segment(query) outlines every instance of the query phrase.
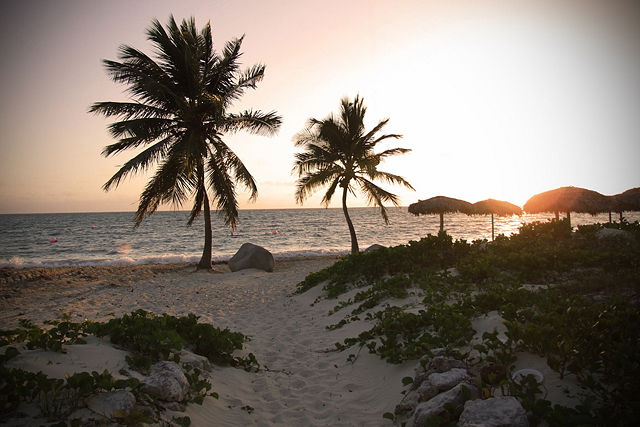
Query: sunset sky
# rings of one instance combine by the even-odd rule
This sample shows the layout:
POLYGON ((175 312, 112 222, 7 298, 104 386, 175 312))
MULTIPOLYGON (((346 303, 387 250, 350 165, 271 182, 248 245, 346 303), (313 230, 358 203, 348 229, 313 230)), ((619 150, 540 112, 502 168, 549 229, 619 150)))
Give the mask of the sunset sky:
MULTIPOLYGON (((257 90, 249 92, 231 111, 249 108, 278 111, 284 122, 277 136, 269 138, 240 133, 226 138, 258 182, 259 199, 249 204, 247 194, 239 194, 241 208, 295 208, 295 177, 291 173, 295 150, 292 139, 310 117, 321 119, 338 110, 340 97, 361 94, 367 107, 368 128, 389 117, 385 132, 404 134, 381 148, 397 145, 414 150, 380 165, 380 169, 405 176, 417 191, 385 186, 400 195, 403 205, 441 194, 474 202, 491 197, 522 205, 533 194, 566 185, 584 187, 612 195, 640 185, 640 10, 635 1, 428 1, 344 1, 92 1, 8 0, 0 2, 0 85, 0 213, 133 211, 148 175, 141 175, 106 193, 100 187, 134 151, 112 158, 101 157, 102 147, 113 142, 106 129, 110 120, 86 113, 92 102, 127 100, 124 88, 111 82, 100 61, 117 58, 118 45, 128 44, 151 54, 145 32, 154 17, 165 25, 172 13, 178 21, 193 16, 199 28, 210 20, 219 51, 226 41, 244 34, 244 66, 265 63, 266 73, 257 90)), ((321 193, 305 202, 304 207, 320 207, 321 193)), ((365 206, 367 201, 350 199, 349 206, 365 206)))

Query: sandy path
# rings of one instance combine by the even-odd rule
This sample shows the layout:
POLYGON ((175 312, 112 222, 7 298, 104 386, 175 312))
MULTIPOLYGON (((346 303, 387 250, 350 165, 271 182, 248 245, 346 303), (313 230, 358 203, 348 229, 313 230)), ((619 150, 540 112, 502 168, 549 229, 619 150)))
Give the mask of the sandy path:
POLYGON ((12 284, 0 286, 0 328, 14 327, 19 316, 41 323, 44 319, 54 318, 61 312, 71 313, 75 321, 85 317, 96 320, 107 320, 112 312, 118 315, 140 308, 158 313, 177 315, 198 314, 201 321, 242 332, 252 339, 245 345, 245 352, 253 352, 260 363, 269 368, 256 373, 248 373, 240 369, 215 367, 212 376, 213 390, 220 394, 220 399, 207 398, 202 406, 192 405, 186 410, 194 426, 287 425, 384 425, 383 413, 392 410, 401 397, 401 378, 412 374, 414 364, 390 365, 362 350, 355 363, 347 362, 348 352, 326 352, 344 338, 345 331, 327 332, 325 326, 338 320, 328 318, 327 313, 336 301, 325 301, 310 307, 319 290, 313 290, 303 295, 291 296, 296 284, 310 272, 319 270, 336 262, 334 258, 278 259, 273 274, 253 269, 232 273, 222 266, 222 273, 195 272, 183 266, 176 266, 160 272, 145 270, 130 273, 127 266, 107 268, 91 280, 73 274, 57 280, 34 280, 19 290, 12 284))

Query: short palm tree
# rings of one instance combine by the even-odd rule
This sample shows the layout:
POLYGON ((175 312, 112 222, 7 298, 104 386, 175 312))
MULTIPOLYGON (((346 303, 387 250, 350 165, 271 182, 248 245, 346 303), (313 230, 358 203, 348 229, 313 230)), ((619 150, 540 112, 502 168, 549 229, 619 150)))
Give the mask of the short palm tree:
POLYGON ((370 131, 365 131, 364 120, 366 109, 361 98, 357 95, 353 102, 346 97, 341 100, 341 109, 338 117, 330 115, 323 120, 310 119, 306 128, 294 137, 295 144, 304 150, 295 155, 296 159, 293 171, 298 174, 296 201, 301 204, 317 189, 329 185, 322 201, 324 207, 328 206, 337 188, 342 187, 342 208, 350 233, 352 254, 359 251, 355 230, 347 209, 347 193, 355 194, 356 188, 366 195, 369 204, 379 206, 385 223, 389 222, 384 202, 390 202, 397 206, 398 200, 397 196, 377 186, 371 180, 380 180, 414 189, 403 177, 378 170, 378 166, 384 158, 410 151, 404 148, 392 148, 376 154, 373 149, 381 141, 391 138, 402 138, 399 134, 387 134, 376 137, 377 133, 388 123, 389 119, 382 120, 370 131))
POLYGON ((221 137, 243 129, 255 134, 274 135, 281 123, 281 118, 274 112, 247 111, 232 113, 227 111, 232 102, 240 98, 246 89, 254 89, 264 75, 264 65, 255 65, 244 71, 238 70, 242 38, 227 42, 221 55, 214 51, 210 23, 198 32, 193 18, 184 21, 178 27, 172 15, 166 29, 155 19, 146 33, 154 48, 155 60, 133 47, 123 45, 119 51, 119 61, 103 60, 104 65, 114 82, 125 84, 132 99, 128 102, 99 102, 92 105, 89 111, 120 119, 109 126, 110 134, 119 141, 104 147, 103 155, 110 156, 128 149, 144 148, 116 172, 103 186, 105 191, 117 186, 127 176, 155 166, 155 173, 141 194, 134 222, 137 228, 145 217, 154 213, 160 204, 169 203, 179 206, 192 197, 193 203, 188 221, 190 226, 204 209, 205 239, 203 253, 197 268, 211 269, 211 252, 212 238, 210 200, 215 203, 226 224, 233 229, 238 219, 238 204, 236 198, 236 187, 239 183, 248 189, 253 200, 257 197, 257 186, 252 176, 242 162, 221 137))

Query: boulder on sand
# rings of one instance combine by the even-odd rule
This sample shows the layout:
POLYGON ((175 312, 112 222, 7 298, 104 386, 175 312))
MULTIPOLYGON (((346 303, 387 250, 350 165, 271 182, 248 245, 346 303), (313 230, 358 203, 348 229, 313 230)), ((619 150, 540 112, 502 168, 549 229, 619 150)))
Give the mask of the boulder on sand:
POLYGON ((186 397, 189 390, 189 383, 180 366, 174 362, 170 361, 162 361, 153 365, 149 376, 143 381, 142 390, 143 391, 156 397, 161 400, 169 402, 182 402, 186 397))
POLYGON ((462 427, 482 426, 491 427, 509 426, 518 427, 528 427, 529 425, 526 412, 518 400, 511 396, 491 398, 484 400, 471 400, 466 402, 462 413, 459 419, 458 425, 462 427))
POLYGON ((90 410, 98 414, 106 417, 110 419, 117 418, 122 418, 134 409, 136 402, 135 396, 130 392, 126 390, 118 390, 111 392, 102 392, 88 399, 87 406, 90 410))
POLYGON ((260 269, 268 272, 272 272, 274 268, 275 262, 271 253, 263 247, 249 243, 244 243, 233 257, 229 260, 228 265, 232 272, 250 268, 260 269))

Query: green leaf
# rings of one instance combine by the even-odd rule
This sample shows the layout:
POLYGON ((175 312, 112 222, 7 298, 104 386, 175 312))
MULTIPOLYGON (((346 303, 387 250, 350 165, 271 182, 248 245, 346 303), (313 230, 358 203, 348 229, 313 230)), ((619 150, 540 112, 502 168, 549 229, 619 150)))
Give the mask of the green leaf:
POLYGON ((402 378, 402 382, 403 386, 406 386, 410 384, 413 384, 414 381, 412 377, 407 376, 407 377, 402 378))

